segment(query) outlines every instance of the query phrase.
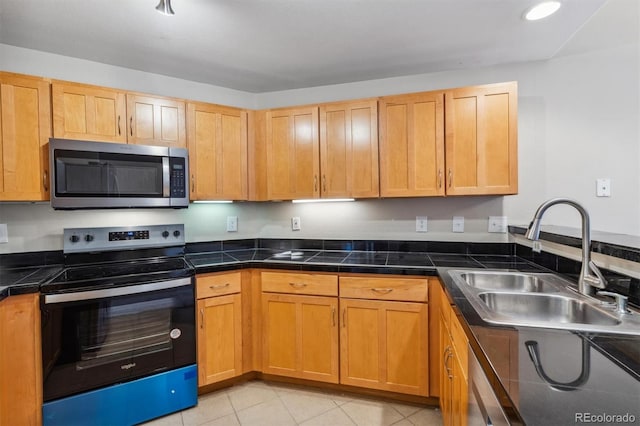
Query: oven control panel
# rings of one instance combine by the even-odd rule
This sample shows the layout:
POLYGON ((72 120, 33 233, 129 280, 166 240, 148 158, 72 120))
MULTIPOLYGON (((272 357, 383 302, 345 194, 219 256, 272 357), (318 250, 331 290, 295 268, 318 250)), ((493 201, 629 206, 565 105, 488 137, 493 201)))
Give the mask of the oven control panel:
POLYGON ((76 253, 128 249, 179 246, 185 244, 184 224, 172 224, 170 225, 156 225, 120 227, 86 228, 65 228, 63 234, 63 253, 76 253))

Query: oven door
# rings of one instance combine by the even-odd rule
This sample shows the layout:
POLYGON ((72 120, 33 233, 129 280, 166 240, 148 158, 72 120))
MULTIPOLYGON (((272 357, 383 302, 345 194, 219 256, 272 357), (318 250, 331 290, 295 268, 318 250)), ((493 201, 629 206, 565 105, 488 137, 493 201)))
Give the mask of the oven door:
POLYGON ((42 344, 44 387, 43 394, 45 402, 112 384, 124 382, 196 363, 194 290, 193 277, 177 279, 120 287, 42 295, 41 301, 42 323, 42 344))

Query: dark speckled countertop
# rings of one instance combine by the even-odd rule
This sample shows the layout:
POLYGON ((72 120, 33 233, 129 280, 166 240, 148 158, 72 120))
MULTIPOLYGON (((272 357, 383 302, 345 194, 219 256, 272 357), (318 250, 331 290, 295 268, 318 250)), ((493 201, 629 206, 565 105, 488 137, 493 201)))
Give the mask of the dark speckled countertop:
MULTIPOLYGON (((199 274, 244 268, 260 268, 314 271, 439 276, 472 336, 470 343, 479 358, 487 375, 496 379, 494 389, 514 407, 516 419, 528 425, 576 425, 576 415, 582 413, 592 415, 631 415, 640 421, 640 337, 605 334, 580 334, 567 331, 520 327, 500 327, 487 324, 481 319, 446 273, 448 268, 471 268, 508 269, 522 271, 550 271, 528 259, 516 255, 515 245, 449 244, 436 246, 443 251, 432 251, 433 243, 395 250, 396 242, 355 244, 345 251, 341 246, 327 247, 327 241, 320 244, 305 244, 303 248, 296 248, 298 241, 272 242, 270 246, 246 246, 244 242, 229 242, 221 243, 197 243, 188 248, 186 257, 199 274), (584 350, 589 353, 588 376, 579 386, 561 390, 549 385, 535 370, 524 345, 525 341, 537 341, 546 375, 560 382, 570 382, 580 375, 584 350), (505 366, 505 354, 510 362, 505 366)), ((40 285, 62 269, 61 263, 39 266, 1 266, 0 271, 0 299, 8 295, 39 291, 40 285)))
POLYGON ((511 327, 491 325, 482 320, 447 272, 450 268, 438 268, 438 274, 451 300, 475 339, 470 341, 475 353, 483 357, 491 367, 490 373, 499 379, 498 394, 506 393, 522 422, 529 426, 574 425, 580 422, 576 416, 602 416, 603 421, 593 421, 589 424, 609 425, 616 423, 614 418, 605 416, 622 415, 633 416, 632 425, 640 420, 640 336, 599 333, 578 333, 570 331, 527 327, 511 327), (527 350, 525 342, 537 342, 541 362, 546 379, 536 370, 527 350), (547 378, 559 383, 571 383, 567 387, 553 385, 547 378))

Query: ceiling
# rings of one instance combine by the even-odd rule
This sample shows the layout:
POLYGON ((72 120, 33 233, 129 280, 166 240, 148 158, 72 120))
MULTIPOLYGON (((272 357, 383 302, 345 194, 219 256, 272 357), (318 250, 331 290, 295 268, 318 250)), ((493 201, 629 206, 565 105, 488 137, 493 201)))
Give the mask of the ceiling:
POLYGON ((164 16, 154 10, 158 0, 0 0, 0 43, 33 49, 255 93, 274 91, 518 62, 552 58, 607 0, 564 0, 559 12, 544 20, 530 23, 522 19, 523 12, 538 1, 534 0, 171 0, 176 16, 164 16))

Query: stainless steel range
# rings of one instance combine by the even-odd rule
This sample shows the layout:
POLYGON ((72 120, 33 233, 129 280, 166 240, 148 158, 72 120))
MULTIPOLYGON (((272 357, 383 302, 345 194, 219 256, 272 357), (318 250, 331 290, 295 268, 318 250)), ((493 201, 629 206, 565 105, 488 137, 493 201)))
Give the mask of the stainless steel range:
POLYGON ((184 225, 155 225, 151 226, 64 229, 65 270, 41 287, 43 386, 43 421, 45 425, 125 425, 138 423, 195 405, 197 401, 197 386, 194 291, 195 271, 184 258, 184 225))

